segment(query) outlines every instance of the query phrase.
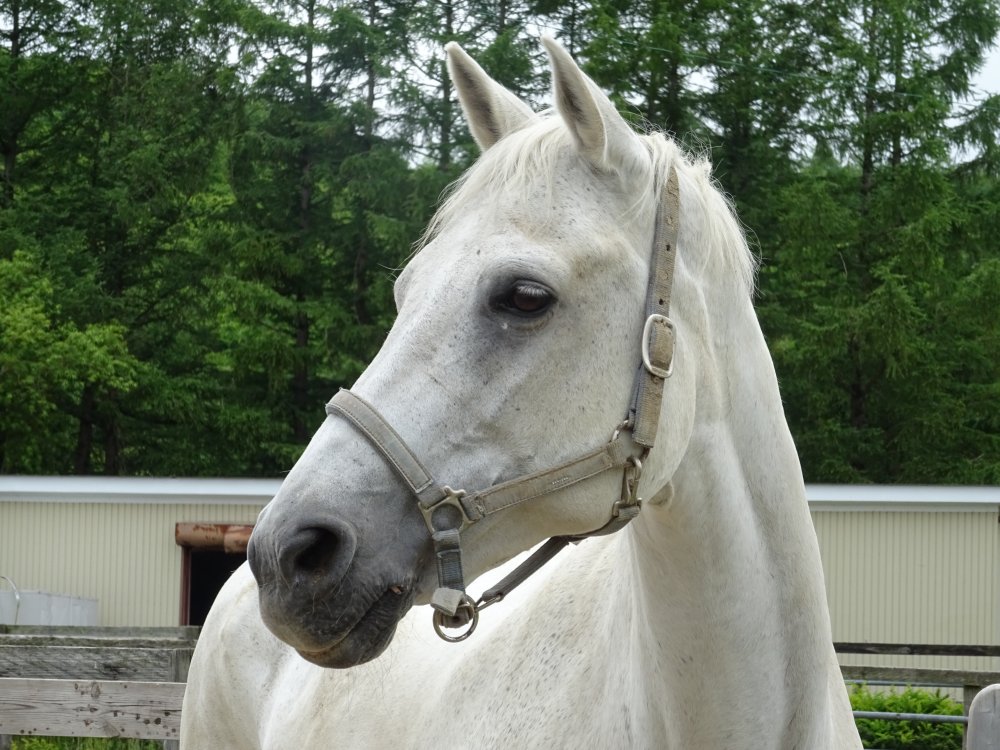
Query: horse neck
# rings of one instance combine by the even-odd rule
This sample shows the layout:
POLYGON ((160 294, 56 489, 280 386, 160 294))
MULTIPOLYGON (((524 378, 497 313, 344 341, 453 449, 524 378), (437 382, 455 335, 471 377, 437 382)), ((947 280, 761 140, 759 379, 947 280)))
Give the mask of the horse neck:
POLYGON ((678 303, 702 310, 705 338, 698 343, 706 354, 697 376, 695 420, 686 451, 667 489, 648 504, 618 545, 620 581, 616 582, 620 611, 631 611, 642 627, 635 627, 632 657, 666 694, 702 715, 704 701, 714 702, 726 694, 728 708, 757 706, 764 716, 778 711, 808 722, 816 717, 807 704, 822 712, 831 638, 821 563, 795 449, 784 419, 773 366, 749 300, 719 325, 709 311, 734 307, 732 289, 713 298, 682 292, 678 303))

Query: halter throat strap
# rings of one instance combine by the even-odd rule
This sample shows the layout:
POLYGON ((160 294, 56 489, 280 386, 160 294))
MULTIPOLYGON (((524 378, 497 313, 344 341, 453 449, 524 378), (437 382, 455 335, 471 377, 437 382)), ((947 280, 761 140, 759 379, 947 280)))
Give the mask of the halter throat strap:
POLYGON ((472 634, 480 610, 502 599, 571 542, 619 531, 638 515, 642 503, 637 493, 643 461, 654 444, 659 424, 664 382, 672 373, 676 332, 668 315, 674 272, 679 214, 679 190, 676 170, 672 168, 667 182, 660 191, 642 340, 642 354, 628 416, 609 442, 565 463, 469 494, 438 483, 408 445, 372 405, 353 392, 342 388, 326 406, 327 414, 345 418, 362 432, 408 487, 416 499, 434 543, 439 585, 432 597, 437 633, 447 640, 461 640, 472 634), (610 521, 598 529, 582 535, 554 537, 475 603, 466 593, 461 552, 461 532, 485 517, 574 486, 615 469, 623 469, 622 496, 612 504, 610 521), (473 626, 460 637, 446 636, 440 627, 460 627, 471 620, 473 626))

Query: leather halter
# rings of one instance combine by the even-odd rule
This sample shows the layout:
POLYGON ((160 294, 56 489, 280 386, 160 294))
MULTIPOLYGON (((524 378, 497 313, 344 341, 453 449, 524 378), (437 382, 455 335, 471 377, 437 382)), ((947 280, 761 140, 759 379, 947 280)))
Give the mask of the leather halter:
POLYGON ((660 196, 646 305, 646 319, 642 336, 642 366, 638 368, 629 413, 609 443, 553 468, 530 474, 472 493, 439 485, 417 456, 374 407, 349 390, 341 390, 326 406, 326 414, 344 417, 363 433, 402 479, 416 499, 434 543, 439 585, 432 597, 435 630, 447 641, 465 640, 475 629, 480 610, 501 600, 569 543, 618 531, 638 515, 642 502, 637 493, 643 462, 653 446, 659 422, 664 382, 672 373, 675 335, 674 325, 668 316, 672 286, 679 218, 679 193, 677 172, 673 168, 660 196), (579 535, 553 537, 476 602, 466 595, 461 556, 461 532, 488 516, 597 477, 612 469, 623 469, 622 497, 612 503, 610 520, 597 530, 579 535), (460 627, 471 622, 471 627, 457 638, 444 634, 441 627, 460 627))

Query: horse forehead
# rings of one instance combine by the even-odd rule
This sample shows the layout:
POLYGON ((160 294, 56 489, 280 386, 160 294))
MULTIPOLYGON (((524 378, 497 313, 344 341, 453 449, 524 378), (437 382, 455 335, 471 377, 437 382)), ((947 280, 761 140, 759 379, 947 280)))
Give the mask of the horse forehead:
POLYGON ((555 195, 547 194, 543 186, 528 195, 511 194, 485 197, 442 228, 439 236, 421 252, 416 265, 432 272, 448 267, 452 273, 467 272, 475 277, 488 263, 504 259, 549 266, 556 265, 580 272, 596 266, 604 267, 618 265, 629 259, 635 247, 635 226, 628 221, 627 211, 613 201, 602 201, 593 190, 561 190, 555 195))

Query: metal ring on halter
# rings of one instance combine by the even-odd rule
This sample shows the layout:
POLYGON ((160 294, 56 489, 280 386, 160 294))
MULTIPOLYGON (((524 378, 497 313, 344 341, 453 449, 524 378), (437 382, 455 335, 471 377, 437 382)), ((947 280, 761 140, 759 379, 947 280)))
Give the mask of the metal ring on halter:
POLYGON ((442 629, 445 615, 439 611, 435 611, 433 617, 433 625, 436 633, 443 639, 449 642, 460 642, 470 637, 476 629, 479 619, 479 611, 473 599, 468 594, 464 594, 459 609, 466 609, 471 612, 471 617, 468 630, 457 636, 451 636, 446 634, 442 629))

